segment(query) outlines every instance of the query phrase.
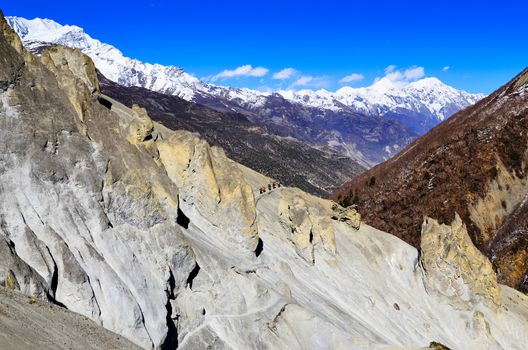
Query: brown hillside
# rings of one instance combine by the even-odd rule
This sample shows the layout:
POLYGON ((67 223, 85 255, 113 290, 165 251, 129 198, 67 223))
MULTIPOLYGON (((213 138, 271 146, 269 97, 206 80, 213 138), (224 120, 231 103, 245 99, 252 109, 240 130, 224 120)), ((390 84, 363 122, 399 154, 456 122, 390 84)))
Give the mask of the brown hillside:
POLYGON ((456 211, 462 217, 476 246, 491 258, 498 270, 500 279, 511 286, 522 289, 528 286, 526 250, 528 241, 522 234, 527 226, 524 211, 518 208, 528 192, 526 168, 528 137, 528 68, 497 91, 475 105, 456 114, 411 144, 396 157, 375 167, 343 185, 331 198, 345 205, 356 203, 364 219, 368 224, 396 235, 414 246, 419 247, 421 227, 424 216, 430 216, 446 223, 451 222, 456 211), (514 211, 516 219, 507 220, 511 227, 515 226, 515 235, 500 229, 504 222, 514 211))

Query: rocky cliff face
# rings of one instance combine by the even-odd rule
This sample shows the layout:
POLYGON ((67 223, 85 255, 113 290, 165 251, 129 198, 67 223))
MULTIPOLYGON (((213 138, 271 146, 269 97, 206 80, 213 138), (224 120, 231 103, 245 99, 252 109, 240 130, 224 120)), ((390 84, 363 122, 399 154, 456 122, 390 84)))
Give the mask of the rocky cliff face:
MULTIPOLYGON (((493 309, 500 306, 500 290, 495 273, 489 260, 475 248, 460 217, 456 215, 451 225, 441 225, 434 219, 426 218, 422 224, 421 239, 422 254, 421 261, 425 270, 430 272, 426 279, 426 286, 429 290, 439 292, 448 299, 460 299, 474 303, 483 302, 493 309)), ((460 308, 468 305, 460 302, 460 308)))
POLYGON ((1 19, 0 50, 6 59, 1 60, 0 138, 0 285, 55 302, 148 349, 247 348, 283 348, 302 349, 325 348, 361 349, 418 348, 435 341, 457 349, 521 349, 528 341, 528 299, 521 293, 496 283, 491 274, 482 282, 478 281, 481 272, 490 272, 483 256, 471 253, 469 240, 462 241, 460 250, 446 237, 449 230, 465 235, 456 221, 451 229, 425 223, 422 259, 417 250, 397 238, 361 223, 357 212, 286 186, 259 195, 258 187, 272 180, 228 159, 223 151, 184 131, 172 131, 152 121, 141 106, 127 107, 98 92, 93 67, 79 51, 57 47, 38 58, 27 53, 5 22, 1 19), (433 263, 436 251, 444 250, 451 264, 433 263))
POLYGON ((332 197, 344 203, 357 203, 366 221, 379 228, 397 235, 418 248, 423 217, 429 216, 448 224, 459 213, 477 247, 492 260, 498 273, 500 281, 521 290, 527 290, 528 276, 528 263, 525 252, 528 246, 524 233, 528 228, 524 208, 528 191, 526 173, 528 137, 528 72, 526 70, 495 93, 473 106, 455 115, 409 146, 394 158, 372 169, 344 185, 332 197))

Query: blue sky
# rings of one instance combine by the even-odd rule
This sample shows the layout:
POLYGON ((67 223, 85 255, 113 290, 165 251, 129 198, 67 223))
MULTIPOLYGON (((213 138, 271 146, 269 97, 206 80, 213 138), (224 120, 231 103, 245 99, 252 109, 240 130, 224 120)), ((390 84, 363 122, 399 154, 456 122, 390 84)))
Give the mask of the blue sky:
POLYGON ((51 18, 63 24, 74 24, 82 27, 93 37, 116 46, 128 56, 149 62, 176 65, 199 77, 207 77, 218 84, 259 88, 323 88, 334 90, 344 85, 357 87, 370 85, 376 77, 384 76, 387 66, 394 66, 401 72, 423 68, 424 76, 434 76, 451 85, 468 91, 489 93, 508 81, 528 65, 528 1, 482 1, 447 0, 395 1, 285 1, 201 1, 111 1, 101 2, 0 0, 0 6, 6 15, 15 15, 28 18, 41 17, 51 18), (286 68, 293 68, 278 75, 273 75, 286 68))

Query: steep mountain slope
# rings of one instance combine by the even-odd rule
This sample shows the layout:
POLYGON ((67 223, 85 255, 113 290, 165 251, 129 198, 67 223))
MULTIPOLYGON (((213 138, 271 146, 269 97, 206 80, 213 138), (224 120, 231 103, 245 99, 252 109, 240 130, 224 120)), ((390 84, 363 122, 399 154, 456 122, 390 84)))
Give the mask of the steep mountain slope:
POLYGON ((525 199, 528 192, 526 173, 528 136, 528 71, 525 71, 490 96, 473 106, 456 114, 413 143, 393 159, 377 166, 346 184, 332 197, 345 203, 357 203, 367 222, 397 236, 418 247, 420 238, 420 228, 424 216, 431 216, 443 222, 451 222, 455 212, 461 215, 475 244, 492 259, 498 271, 500 281, 526 292, 528 285, 528 270, 526 230, 525 199))
POLYGON ((323 91, 281 91, 271 94, 248 89, 228 88, 205 83, 176 67, 145 63, 126 57, 116 48, 92 38, 77 26, 64 26, 47 19, 29 20, 17 17, 8 17, 9 23, 22 38, 26 46, 33 51, 38 51, 52 43, 78 48, 93 59, 97 67, 106 78, 125 86, 139 86, 155 91, 178 96, 189 101, 197 102, 222 111, 234 111, 245 114, 251 121, 267 128, 272 128, 281 136, 291 136, 312 146, 327 149, 353 159, 366 166, 371 166, 387 159, 396 153, 417 135, 423 133, 454 112, 482 98, 480 94, 473 95, 451 88, 432 78, 420 80, 402 89, 383 78, 370 88, 356 89, 345 87, 334 93, 323 91), (355 127, 359 123, 363 127, 355 127), (375 115, 383 117, 369 117, 375 115))
POLYGON ((130 107, 134 104, 138 104, 147 109, 150 118, 174 130, 182 129, 194 132, 213 145, 222 147, 230 158, 253 169, 278 180, 285 185, 298 187, 310 193, 321 196, 328 196, 349 178, 360 174, 365 168, 346 157, 313 148, 292 138, 275 136, 264 127, 249 121, 244 115, 233 112, 221 112, 169 95, 158 93, 139 87, 124 87, 100 76, 102 92, 130 107))
POLYGON ((280 348, 407 349, 423 347, 435 341, 456 349, 522 349, 528 341, 528 297, 499 284, 488 260, 473 247, 464 226, 458 218, 449 227, 427 218, 422 229, 422 254, 397 238, 362 224, 356 210, 344 208, 286 186, 259 196, 257 187, 272 180, 228 159, 221 150, 184 131, 173 131, 151 120, 144 109, 137 107, 130 109, 100 92, 94 64, 77 50, 57 46, 44 51, 40 57, 30 55, 0 17, 0 102, 0 218, 0 285, 40 298, 53 300, 148 349, 196 349, 209 347, 221 349, 280 348))

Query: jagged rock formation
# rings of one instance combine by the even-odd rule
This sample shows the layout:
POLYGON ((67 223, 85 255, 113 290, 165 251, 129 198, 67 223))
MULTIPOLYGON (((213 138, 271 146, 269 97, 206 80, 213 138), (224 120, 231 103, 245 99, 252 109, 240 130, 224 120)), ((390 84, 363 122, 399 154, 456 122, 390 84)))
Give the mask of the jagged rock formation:
MULTIPOLYGON (((441 265, 429 264, 430 256, 424 253, 424 270, 417 250, 395 237, 361 223, 354 208, 347 210, 296 189, 283 187, 259 194, 258 187, 272 180, 227 158, 223 151, 184 131, 175 132, 153 121, 139 105, 131 109, 96 91, 92 65, 72 66, 85 61, 81 52, 58 47, 39 58, 28 54, 1 19, 0 50, 24 61, 23 67, 2 60, 6 88, 0 95, 0 206, 0 285, 54 301, 147 349, 192 349, 210 347, 226 349, 275 348, 311 349, 316 348, 371 349, 421 348, 434 341, 456 349, 521 349, 528 341, 528 299, 521 292, 496 284, 500 297, 497 305, 476 302, 479 295, 488 295, 487 284, 474 281, 483 265, 481 257, 466 253, 465 258, 477 260, 459 268, 466 273, 463 280, 455 283, 469 294, 448 294, 429 289, 435 279, 454 282, 452 271, 441 265)), ((424 232, 440 240, 424 240, 423 252, 435 251, 447 237, 434 226, 424 232)))
POLYGON ((443 223, 450 223, 456 211, 467 226, 474 244, 494 262, 500 281, 520 290, 528 291, 528 261, 525 256, 528 245, 525 233, 528 226, 523 207, 528 193, 526 173, 528 138, 528 70, 525 70, 510 82, 491 95, 475 105, 453 116, 416 141, 394 158, 374 168, 345 184, 331 197, 345 204, 356 203, 366 222, 383 230, 394 234, 415 246, 419 246, 421 225, 424 217, 429 216, 443 223))
POLYGON ((331 152, 320 150, 289 137, 281 137, 269 133, 265 127, 250 121, 242 114, 227 111, 220 112, 204 106, 186 101, 176 96, 158 93, 139 87, 127 87, 116 84, 100 75, 102 92, 128 106, 138 104, 147 109, 150 117, 154 120, 173 130, 182 129, 196 133, 212 145, 222 147, 230 158, 259 172, 276 179, 285 185, 298 187, 315 195, 326 197, 352 176, 358 175, 366 169, 348 157, 331 152))
POLYGON ((356 206, 350 206, 346 208, 342 207, 336 203, 332 204, 332 209, 334 212, 334 216, 333 214, 332 219, 341 221, 346 223, 350 226, 356 229, 359 229, 361 222, 361 217, 358 211, 356 206))
MULTIPOLYGON (((422 226, 421 241, 422 252, 421 259, 422 265, 426 271, 430 271, 425 280, 428 289, 439 292, 451 300, 458 299, 475 304, 481 302, 487 305, 492 309, 499 307, 501 303, 501 297, 496 275, 489 260, 475 248, 470 239, 465 226, 457 214, 450 226, 440 224, 434 219, 426 218, 422 226)), ((462 308, 468 304, 460 303, 462 308)))

